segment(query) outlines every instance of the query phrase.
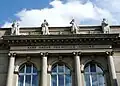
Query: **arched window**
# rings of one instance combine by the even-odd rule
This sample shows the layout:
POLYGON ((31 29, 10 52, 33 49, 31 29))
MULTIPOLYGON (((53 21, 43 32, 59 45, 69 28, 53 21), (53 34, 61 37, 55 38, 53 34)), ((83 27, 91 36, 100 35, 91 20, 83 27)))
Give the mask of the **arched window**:
POLYGON ((36 67, 35 68, 33 64, 25 64, 21 66, 19 72, 19 81, 18 86, 38 86, 38 75, 36 67))
POLYGON ((72 82, 71 73, 70 69, 64 64, 58 64, 54 65, 54 67, 52 68, 52 72, 51 77, 52 78, 51 81, 51 86, 72 86, 72 82))
POLYGON ((85 86, 105 86, 104 72, 103 71, 98 64, 91 62, 85 66, 85 71, 84 69, 85 73, 84 71, 85 79, 85 86))

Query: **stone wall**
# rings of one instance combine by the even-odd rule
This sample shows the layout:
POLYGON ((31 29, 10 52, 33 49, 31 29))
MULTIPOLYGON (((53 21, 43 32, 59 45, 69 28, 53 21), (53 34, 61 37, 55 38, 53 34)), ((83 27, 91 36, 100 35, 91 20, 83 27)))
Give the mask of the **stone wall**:
POLYGON ((8 51, 6 50, 0 50, 0 86, 6 86, 7 75, 8 69, 8 59, 9 61, 8 55, 8 51))

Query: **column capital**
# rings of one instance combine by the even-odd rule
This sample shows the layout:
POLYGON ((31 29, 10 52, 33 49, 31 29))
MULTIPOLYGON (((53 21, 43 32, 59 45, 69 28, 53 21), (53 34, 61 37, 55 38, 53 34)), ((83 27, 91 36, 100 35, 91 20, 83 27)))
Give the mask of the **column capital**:
POLYGON ((16 53, 8 53, 8 56, 11 57, 15 57, 16 55, 16 53))
POLYGON ((113 51, 109 52, 111 51, 106 51, 106 54, 109 56, 111 56, 115 53, 113 51))
POLYGON ((48 52, 40 52, 40 55, 43 56, 48 56, 48 52))
POLYGON ((81 52, 73 52, 71 53, 75 56, 80 56, 81 54, 81 52))

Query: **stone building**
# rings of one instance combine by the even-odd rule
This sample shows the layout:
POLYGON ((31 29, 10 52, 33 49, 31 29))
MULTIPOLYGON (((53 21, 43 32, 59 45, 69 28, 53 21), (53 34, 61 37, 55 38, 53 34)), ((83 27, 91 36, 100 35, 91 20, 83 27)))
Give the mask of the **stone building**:
POLYGON ((15 34, 11 34, 11 28, 0 28, 0 79, 0 86, 120 86, 120 39, 119 35, 120 31, 120 26, 110 26, 110 32, 108 33, 103 33, 102 27, 100 26, 78 26, 77 34, 71 32, 71 27, 69 26, 67 27, 49 27, 49 34, 45 35, 42 34, 42 27, 27 27, 23 28, 23 27, 19 28, 19 35, 15 34))

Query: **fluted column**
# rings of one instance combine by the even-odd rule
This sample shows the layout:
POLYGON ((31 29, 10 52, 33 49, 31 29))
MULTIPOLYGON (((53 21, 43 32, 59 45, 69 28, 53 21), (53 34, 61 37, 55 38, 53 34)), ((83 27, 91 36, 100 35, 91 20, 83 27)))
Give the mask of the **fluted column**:
POLYGON ((82 86, 81 71, 80 62, 80 54, 82 53, 76 52, 72 53, 74 54, 75 66, 75 80, 76 86, 82 86))
POLYGON ((13 53, 9 53, 8 55, 10 56, 9 63, 8 74, 7 78, 7 82, 6 86, 14 86, 12 85, 13 79, 14 67, 15 59, 15 55, 17 54, 13 53))
POLYGON ((106 52, 108 56, 109 69, 111 74, 111 85, 114 86, 118 86, 117 82, 117 78, 115 68, 113 57, 113 52, 106 52))
POLYGON ((41 86, 47 86, 47 57, 48 53, 41 53, 42 59, 42 68, 41 81, 41 86))

